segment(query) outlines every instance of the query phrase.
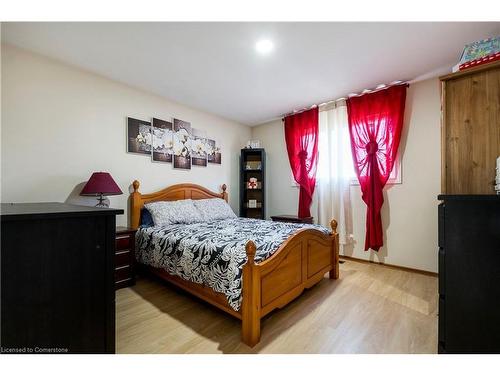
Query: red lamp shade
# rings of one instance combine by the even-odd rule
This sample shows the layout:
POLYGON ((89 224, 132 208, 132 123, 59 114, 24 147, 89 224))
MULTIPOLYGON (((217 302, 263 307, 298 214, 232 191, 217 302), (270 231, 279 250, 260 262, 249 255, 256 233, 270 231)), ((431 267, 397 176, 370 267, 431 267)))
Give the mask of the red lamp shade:
POLYGON ((80 195, 92 195, 90 196, 99 195, 106 195, 104 196, 112 195, 116 195, 123 194, 121 190, 109 173, 105 172, 94 172, 82 190, 80 195))

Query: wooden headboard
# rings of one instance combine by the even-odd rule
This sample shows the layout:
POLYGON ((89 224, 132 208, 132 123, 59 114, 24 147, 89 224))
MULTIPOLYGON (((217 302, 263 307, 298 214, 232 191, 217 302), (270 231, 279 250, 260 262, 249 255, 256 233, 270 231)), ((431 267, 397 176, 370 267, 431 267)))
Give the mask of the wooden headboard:
POLYGON ((130 225, 133 229, 137 229, 139 227, 140 223, 141 210, 145 203, 160 201, 172 201, 186 199, 194 199, 221 198, 228 202, 228 195, 226 191, 227 188, 225 184, 222 185, 222 193, 215 193, 199 185, 186 183, 184 184, 176 184, 156 192, 148 194, 141 194, 139 191, 140 182, 136 180, 132 183, 134 191, 130 196, 130 225))

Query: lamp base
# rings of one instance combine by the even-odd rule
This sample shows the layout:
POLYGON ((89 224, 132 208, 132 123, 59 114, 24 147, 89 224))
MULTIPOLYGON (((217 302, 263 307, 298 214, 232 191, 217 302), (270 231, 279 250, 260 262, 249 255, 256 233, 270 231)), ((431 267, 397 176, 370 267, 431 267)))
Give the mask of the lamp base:
POLYGON ((94 206, 96 207, 103 208, 109 208, 109 203, 107 202, 102 194, 99 194, 101 195, 96 199, 98 199, 98 203, 94 206))

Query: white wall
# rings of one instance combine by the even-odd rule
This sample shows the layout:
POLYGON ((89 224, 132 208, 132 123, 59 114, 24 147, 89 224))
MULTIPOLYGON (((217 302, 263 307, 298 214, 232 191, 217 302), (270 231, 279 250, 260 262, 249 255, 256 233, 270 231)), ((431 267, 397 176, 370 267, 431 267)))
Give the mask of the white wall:
MULTIPOLYGON (((250 128, 234 122, 166 100, 160 97, 73 67, 8 45, 2 45, 1 68, 2 107, 1 174, 2 202, 67 201, 77 203, 88 202, 88 198, 78 197, 83 184, 90 176, 93 171, 109 171, 125 194, 110 197, 111 207, 127 209, 127 202, 130 184, 135 178, 141 182, 141 191, 147 193, 176 183, 193 182, 218 192, 222 183, 228 184, 231 207, 238 213, 238 174, 239 150, 250 137, 250 128), (204 130, 222 144, 222 165, 210 165, 206 167, 193 167, 191 171, 174 170, 171 164, 152 163, 149 157, 126 153, 126 116, 149 120, 153 116, 161 118, 177 117, 191 122, 193 127, 204 130)), ((127 224, 127 213, 118 217, 118 224, 127 224)))
MULTIPOLYGON (((291 186, 291 175, 284 141, 283 126, 280 120, 252 128, 168 101, 160 97, 44 57, 2 44, 1 69, 2 132, 1 137, 1 202, 69 201, 77 203, 88 202, 88 198, 79 197, 78 193, 93 171, 109 171, 124 192, 121 196, 110 197, 112 207, 127 209, 128 190, 133 179, 141 180, 141 191, 150 192, 179 182, 195 182, 216 191, 222 183, 228 184, 231 206, 238 213, 238 169, 239 151, 248 139, 260 139, 267 151, 267 217, 276 214, 296 214, 298 201, 298 189, 291 186), (195 167, 190 171, 174 170, 170 164, 151 163, 149 157, 126 153, 126 116, 148 120, 153 116, 164 118, 175 116, 188 121, 222 142, 223 162, 221 166, 195 167)), ((361 200, 359 186, 351 186, 355 246, 344 250, 346 255, 430 271, 437 272, 437 195, 440 190, 440 104, 438 79, 412 84, 408 91, 403 138, 401 143, 403 184, 387 186, 382 214, 385 231, 384 247, 378 252, 363 252, 366 207, 361 200)), ((119 224, 126 224, 127 213, 117 218, 119 224)), ((312 209, 313 215, 317 210, 317 203, 315 199, 312 209)))
MULTIPOLYGON (((405 115, 405 122, 400 149, 402 153, 402 184, 386 186, 384 195, 385 201, 382 211, 382 217, 384 232, 384 246, 378 253, 372 250, 364 252, 365 224, 366 206, 362 200, 359 186, 351 186, 353 221, 354 246, 344 248, 344 254, 358 258, 430 271, 437 272, 437 196, 440 191, 440 110, 439 82, 436 78, 412 84, 408 90, 405 115)), ((252 128, 252 139, 260 139, 267 151, 267 192, 268 202, 267 215, 280 214, 296 214, 298 202, 298 188, 290 186, 290 169, 285 146, 283 126, 281 119, 252 128)), ((316 198, 311 211, 313 215, 317 210, 316 198)))

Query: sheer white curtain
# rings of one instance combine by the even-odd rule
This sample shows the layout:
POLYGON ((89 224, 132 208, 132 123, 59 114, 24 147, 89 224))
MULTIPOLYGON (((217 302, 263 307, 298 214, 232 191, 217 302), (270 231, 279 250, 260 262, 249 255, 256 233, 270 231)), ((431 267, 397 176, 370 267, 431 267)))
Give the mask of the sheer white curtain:
POLYGON ((318 213, 319 223, 327 227, 333 217, 338 223, 339 242, 342 250, 345 245, 351 243, 352 223, 352 213, 350 197, 350 182, 355 176, 352 161, 348 124, 347 108, 344 102, 330 104, 319 113, 319 157, 317 177, 318 201, 318 213))

